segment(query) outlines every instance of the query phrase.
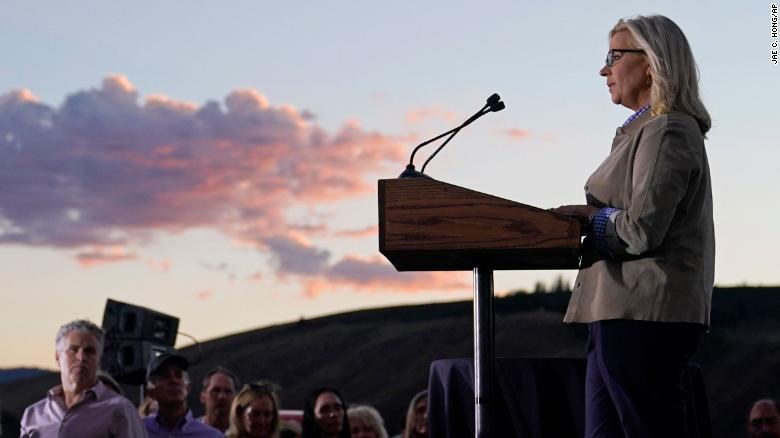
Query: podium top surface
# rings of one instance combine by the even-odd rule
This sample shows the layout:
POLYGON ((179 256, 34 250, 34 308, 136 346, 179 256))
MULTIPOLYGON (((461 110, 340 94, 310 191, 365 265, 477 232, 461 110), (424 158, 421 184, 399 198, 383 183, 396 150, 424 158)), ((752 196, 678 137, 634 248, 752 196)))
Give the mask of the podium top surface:
POLYGON ((387 179, 378 181, 379 221, 379 249, 399 271, 468 270, 478 267, 501 270, 546 269, 576 269, 579 263, 580 245, 580 225, 578 220, 542 209, 438 181, 427 179, 387 179))

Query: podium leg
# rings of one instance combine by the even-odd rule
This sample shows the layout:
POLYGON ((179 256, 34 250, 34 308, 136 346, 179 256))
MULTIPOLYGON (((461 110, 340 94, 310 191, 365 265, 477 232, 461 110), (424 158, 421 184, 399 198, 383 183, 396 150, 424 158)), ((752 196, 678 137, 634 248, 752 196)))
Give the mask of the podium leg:
POLYGON ((474 380, 475 402, 475 438, 490 438, 491 414, 491 405, 493 397, 494 327, 493 270, 478 267, 473 269, 474 275, 474 314, 473 318, 474 330, 474 380))

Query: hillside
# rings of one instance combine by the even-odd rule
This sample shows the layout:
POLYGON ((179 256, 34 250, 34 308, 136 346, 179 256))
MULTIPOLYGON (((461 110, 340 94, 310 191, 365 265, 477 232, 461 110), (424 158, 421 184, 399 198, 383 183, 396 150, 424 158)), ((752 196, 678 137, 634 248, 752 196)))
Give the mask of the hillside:
MULTIPOLYGON (((339 387, 349 403, 371 403, 382 412, 390 432, 397 431, 406 405, 413 394, 426 386, 430 361, 440 358, 471 356, 472 350, 472 310, 471 301, 358 311, 264 328, 201 343, 203 359, 192 368, 193 394, 191 403, 197 415, 200 408, 197 398, 202 374, 219 363, 233 369, 242 380, 269 379, 283 386, 282 403, 285 408, 301 408, 307 393, 313 387, 325 384, 339 387)), ((694 361, 701 365, 710 399, 710 407, 716 437, 742 436, 745 410, 750 401, 770 394, 777 396, 780 388, 777 370, 780 360, 780 287, 768 288, 718 288, 713 295, 712 331, 707 335, 694 361)), ((518 294, 496 300, 496 351, 498 356, 536 356, 583 357, 586 334, 585 327, 561 324, 569 294, 563 293, 518 294)), ((12 436, 23 407, 42 397, 46 389, 57 382, 54 372, 41 376, 15 380, 0 385, 0 402, 3 412, 3 436, 12 436)), ((187 347, 182 352, 195 362, 200 355, 195 347, 187 347)), ((137 389, 127 388, 130 398, 137 398, 137 389)))

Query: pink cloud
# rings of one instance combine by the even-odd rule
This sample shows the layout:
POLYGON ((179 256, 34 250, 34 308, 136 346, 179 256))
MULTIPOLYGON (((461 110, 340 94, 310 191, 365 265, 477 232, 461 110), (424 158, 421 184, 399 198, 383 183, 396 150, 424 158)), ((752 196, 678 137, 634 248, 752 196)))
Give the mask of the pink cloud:
POLYGON ((468 273, 434 272, 408 272, 400 273, 386 261, 380 257, 362 258, 355 256, 348 256, 339 261, 331 267, 329 279, 336 284, 347 285, 359 290, 368 291, 376 291, 386 289, 410 293, 469 289, 471 285, 468 273))
POLYGON ((361 238, 368 237, 377 236, 378 232, 378 225, 371 225, 366 227, 358 229, 348 230, 343 230, 335 232, 334 235, 338 237, 361 238))
MULTIPOLYGON (((217 229, 238 243, 270 254, 276 278, 299 282, 308 295, 346 288, 369 293, 381 291, 409 293, 470 288, 468 276, 436 273, 397 273, 384 259, 349 257, 335 260, 330 250, 314 245, 305 236, 362 237, 377 234, 376 225, 354 230, 332 231, 320 222, 289 223, 301 208, 313 210, 324 203, 374 193, 376 173, 401 170, 408 155, 406 140, 365 129, 355 120, 346 121, 341 128, 331 132, 316 124, 312 113, 286 104, 274 105, 255 89, 230 91, 221 103, 213 101, 200 105, 157 94, 143 98, 128 79, 118 75, 105 78, 99 87, 72 93, 59 108, 42 103, 28 91, 13 91, 0 96, 0 212, 0 244, 76 249, 78 262, 84 266, 138 259, 137 255, 124 249, 143 246, 160 233, 176 233, 195 228, 217 229)), ((452 118, 453 114, 436 108, 416 112, 409 120, 420 121, 427 117, 452 118)), ((169 260, 148 260, 147 266, 163 271, 170 269, 169 260)), ((197 300, 209 300, 215 293, 205 289, 196 293, 197 300)), ((225 264, 205 266, 236 276, 225 264)), ((264 280, 259 272, 250 276, 249 281, 264 280)))
POLYGON ((17 90, 13 90, 6 94, 0 97, 0 105, 4 104, 7 102, 12 102, 16 101, 21 102, 37 103, 39 100, 30 90, 24 89, 17 90))
POLYGON ((531 136, 531 132, 524 129, 515 128, 511 128, 513 129, 508 129, 504 131, 505 135, 512 139, 519 140, 524 140, 531 136))
POLYGON ((279 235, 264 240, 274 258, 278 274, 281 278, 285 278, 289 275, 308 276, 314 276, 326 274, 328 267, 328 261, 331 255, 329 251, 315 247, 304 239, 298 236, 285 236, 279 235))
POLYGON ((448 111, 443 109, 437 105, 428 107, 413 109, 408 111, 405 118, 407 123, 412 125, 416 125, 432 119, 438 119, 450 123, 454 123, 456 118, 456 113, 452 111, 448 111))
POLYGON ((321 249, 302 239, 286 236, 279 236, 268 240, 270 252, 275 260, 277 268, 277 276, 282 279, 298 279, 303 286, 304 294, 311 297, 340 288, 347 288, 362 292, 395 292, 408 293, 461 290, 470 288, 469 276, 450 273, 428 272, 399 273, 386 261, 378 257, 364 258, 349 256, 335 262, 331 262, 331 252, 321 249))
POLYGON ((233 238, 263 248, 291 228, 285 216, 293 206, 312 205, 372 193, 375 173, 399 168, 406 157, 406 146, 386 135, 364 129, 354 120, 331 133, 314 123, 312 114, 289 105, 273 105, 255 89, 230 91, 221 104, 214 101, 199 105, 156 94, 139 103, 139 93, 126 77, 116 75, 105 78, 100 87, 74 92, 58 108, 39 102, 29 91, 12 91, 0 96, 0 217, 0 243, 77 249, 145 244, 157 232, 176 232, 199 227, 218 229, 233 238))
POLYGON ((459 272, 398 272, 388 263, 381 260, 360 259, 355 257, 348 257, 333 265, 331 275, 302 279, 303 291, 306 297, 313 298, 325 293, 332 292, 339 288, 347 288, 362 293, 401 293, 408 294, 438 292, 448 292, 470 290, 471 284, 467 273, 459 272))
POLYGON ((79 252, 75 257, 80 265, 87 268, 105 264, 134 260, 138 258, 136 254, 128 253, 123 247, 98 247, 85 251, 79 252))

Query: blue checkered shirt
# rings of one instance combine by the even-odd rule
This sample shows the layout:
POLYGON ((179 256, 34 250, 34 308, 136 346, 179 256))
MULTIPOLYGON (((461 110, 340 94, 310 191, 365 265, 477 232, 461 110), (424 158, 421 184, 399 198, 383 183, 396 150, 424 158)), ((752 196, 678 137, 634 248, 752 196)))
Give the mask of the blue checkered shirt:
POLYGON ((628 118, 623 124, 622 127, 624 127, 628 125, 634 120, 645 112, 650 109, 651 105, 650 104, 646 104, 646 105, 642 107, 628 118))

